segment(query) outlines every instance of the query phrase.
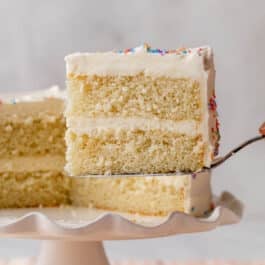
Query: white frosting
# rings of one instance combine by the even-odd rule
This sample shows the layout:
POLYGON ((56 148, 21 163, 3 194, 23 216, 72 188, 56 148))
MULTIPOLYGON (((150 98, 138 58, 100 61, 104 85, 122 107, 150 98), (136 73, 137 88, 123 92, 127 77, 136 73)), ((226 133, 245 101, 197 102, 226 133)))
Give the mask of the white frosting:
POLYGON ((204 76, 203 83, 201 84, 204 89, 201 89, 201 94, 203 113, 203 120, 201 124, 201 131, 202 135, 207 147, 206 154, 204 158, 204 162, 205 166, 210 167, 212 160, 212 155, 214 147, 211 138, 210 132, 212 124, 211 123, 208 105, 209 97, 208 98, 209 92, 209 90, 214 89, 207 85, 208 80, 209 72, 204 72, 204 76))
POLYGON ((66 94, 65 90, 61 90, 58 86, 53 86, 49 88, 41 90, 23 91, 15 91, 9 92, 11 91, 5 92, 5 91, 0 93, 0 98, 3 103, 10 104, 14 104, 22 102, 36 102, 51 98, 60 99, 64 99, 66 98, 66 94))
POLYGON ((68 127, 73 128, 73 130, 76 134, 80 135, 93 132, 94 130, 115 129, 138 129, 140 128, 144 130, 157 129, 165 130, 179 133, 180 134, 184 134, 192 136, 195 136, 202 131, 201 130, 200 126, 196 121, 192 120, 179 121, 177 122, 170 120, 149 119, 134 117, 136 118, 118 118, 114 117, 110 118, 97 118, 75 117, 69 117, 67 120, 68 127))
MULTIPOLYGON (((139 48, 133 53, 128 54, 122 53, 109 52, 101 53, 76 53, 66 56, 66 68, 67 74, 80 75, 99 75, 103 76, 110 75, 134 75, 142 72, 146 75, 153 76, 165 76, 175 78, 193 78, 199 80, 203 79, 204 63, 204 56, 198 55, 198 49, 190 49, 190 53, 181 55, 173 53, 169 53, 164 55, 152 53, 148 53, 144 48, 139 48)), ((202 51, 204 54, 211 53, 211 48, 205 47, 202 51)))

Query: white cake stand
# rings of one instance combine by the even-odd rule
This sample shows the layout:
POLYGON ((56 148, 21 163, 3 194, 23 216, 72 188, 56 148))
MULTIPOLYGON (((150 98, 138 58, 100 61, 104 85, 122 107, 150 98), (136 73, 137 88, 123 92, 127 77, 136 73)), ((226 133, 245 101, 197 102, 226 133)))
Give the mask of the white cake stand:
POLYGON ((106 257, 102 243, 103 240, 121 240, 150 238, 189 233, 208 231, 222 225, 234 224, 240 221, 243 210, 242 204, 230 193, 224 192, 217 200, 216 206, 212 213, 208 216, 203 218, 197 218, 181 213, 173 213, 169 216, 163 218, 159 217, 143 217, 138 215, 134 215, 114 213, 84 208, 60 208, 5 210, 0 210, 0 237, 23 238, 39 239, 43 240, 42 246, 40 254, 35 263, 37 265, 108 265, 109 263, 106 257))

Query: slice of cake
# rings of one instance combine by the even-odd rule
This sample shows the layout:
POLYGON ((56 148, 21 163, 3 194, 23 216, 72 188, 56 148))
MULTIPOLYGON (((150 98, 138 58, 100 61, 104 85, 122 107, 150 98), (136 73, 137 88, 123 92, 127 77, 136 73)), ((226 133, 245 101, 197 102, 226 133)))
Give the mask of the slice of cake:
POLYGON ((212 50, 208 47, 189 49, 168 50, 152 49, 146 44, 140 47, 119 52, 93 53, 76 53, 66 57, 68 98, 66 111, 67 127, 66 137, 67 149, 67 170, 71 176, 97 174, 150 173, 162 173, 180 171, 194 171, 210 165, 217 150, 219 137, 214 90, 214 67, 212 50))
POLYGON ((218 149, 219 134, 214 91, 214 68, 211 48, 181 49, 172 51, 153 49, 144 44, 144 46, 119 52, 73 54, 66 57, 67 71, 67 87, 68 95, 66 112, 67 128, 66 136, 67 148, 67 170, 73 176, 86 176, 82 178, 72 178, 71 198, 73 205, 94 207, 103 209, 151 215, 165 215, 175 211, 179 211, 198 216, 208 213, 212 206, 212 198, 209 172, 170 176, 166 172, 185 171, 194 171, 210 164, 218 149), (161 177, 145 176, 126 177, 126 173, 161 173, 161 177), (105 176, 108 174, 119 174, 119 177, 105 176), (104 179, 94 175, 104 175, 104 179))
POLYGON ((85 178, 73 178, 71 193, 71 197, 73 205, 84 207, 84 206, 97 208, 114 211, 135 213, 145 215, 167 215, 173 212, 178 211, 197 216, 207 215, 212 208, 212 198, 209 172, 199 174, 172 176, 150 177, 152 176, 144 177, 137 176, 135 177, 127 177, 85 178))
POLYGON ((64 105, 63 94, 56 86, 48 90, 36 92, 32 92, 29 96, 20 96, 14 97, 13 93, 1 95, 0 114, 0 208, 17 207, 55 206, 69 202, 69 198, 70 180, 64 176, 65 154, 65 144, 64 140, 65 128, 65 121, 63 115, 64 105))

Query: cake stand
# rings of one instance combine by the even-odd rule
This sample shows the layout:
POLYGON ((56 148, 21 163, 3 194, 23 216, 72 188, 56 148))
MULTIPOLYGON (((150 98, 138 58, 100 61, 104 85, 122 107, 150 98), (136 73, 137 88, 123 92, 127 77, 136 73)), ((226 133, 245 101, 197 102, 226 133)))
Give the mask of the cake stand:
POLYGON ((208 231, 223 225, 234 224, 240 221, 243 211, 243 205, 231 194, 225 191, 220 197, 216 199, 216 207, 209 215, 202 218, 196 218, 182 213, 176 212, 166 217, 153 217, 107 212, 93 209, 68 207, 54 208, 45 208, 5 210, 0 210, 0 236, 11 238, 27 238, 43 240, 40 255, 34 262, 30 261, 30 264, 41 265, 109 265, 102 243, 105 240, 126 240, 161 237, 187 233, 194 233, 208 231))

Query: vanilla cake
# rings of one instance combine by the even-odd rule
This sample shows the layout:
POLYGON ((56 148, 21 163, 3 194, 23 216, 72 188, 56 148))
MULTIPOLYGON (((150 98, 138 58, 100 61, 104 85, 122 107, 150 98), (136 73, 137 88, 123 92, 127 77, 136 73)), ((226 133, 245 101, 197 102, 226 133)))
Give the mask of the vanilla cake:
POLYGON ((182 212, 196 216, 202 216, 206 215, 211 211, 213 206, 212 201, 212 197, 210 181, 210 173, 206 171, 198 174, 170 176, 166 174, 159 177, 154 177, 150 176, 144 177, 139 176, 131 177, 121 177, 115 178, 111 177, 99 178, 73 178, 71 192, 72 205, 84 207, 90 207, 114 211, 135 213, 143 215, 161 216, 169 214, 176 211, 182 212))
POLYGON ((0 165, 0 208, 17 207, 58 206, 64 204, 71 204, 75 206, 98 208, 108 210, 149 215, 165 215, 175 211, 180 211, 197 216, 201 216, 208 213, 212 206, 211 201, 210 173, 175 176, 170 176, 166 174, 159 178, 150 176, 146 177, 120 178, 82 178, 66 178, 63 168, 65 163, 64 159, 65 151, 64 137, 65 129, 65 121, 62 115, 63 110, 64 93, 55 88, 43 91, 33 92, 28 96, 17 95, 15 98, 12 92, 10 96, 1 94, 2 100, 0 107, 0 144, 1 148, 0 165))
POLYGON ((20 95, 14 97, 14 93, 5 94, 1 93, 0 114, 0 208, 18 207, 55 206, 69 202, 70 180, 64 175, 65 155, 65 144, 64 140, 65 128, 65 121, 63 116, 64 104, 64 94, 56 87, 47 90, 30 93, 30 96, 20 95))
POLYGON ((189 49, 168 50, 152 49, 147 44, 140 47, 118 52, 92 53, 80 53, 72 54, 66 57, 67 81, 67 90, 68 96, 66 112, 67 131, 66 136, 67 149, 66 156, 66 169, 71 176, 101 174, 146 173, 163 173, 180 171, 192 172, 210 165, 218 149, 219 134, 214 91, 214 67, 212 50, 208 47, 189 49))
POLYGON ((66 57, 67 81, 66 130, 66 169, 72 177, 71 200, 74 205, 92 207, 109 210, 137 213, 148 215, 165 215, 175 211, 200 216, 208 213, 212 207, 212 197, 209 172, 171 175, 166 173, 182 171, 193 172, 210 165, 218 151, 219 133, 214 88, 214 67, 212 50, 208 47, 189 49, 167 50, 153 49, 147 45, 118 52, 94 53, 76 53, 66 57), (129 173, 136 173, 135 177, 125 177, 129 173), (160 177, 149 175, 154 173, 161 173, 160 177), (144 173, 147 177, 137 176, 144 173), (108 174, 120 175, 114 177, 108 174))

